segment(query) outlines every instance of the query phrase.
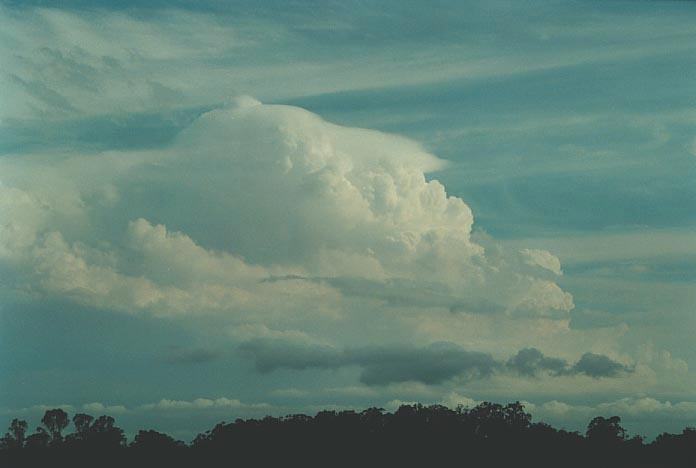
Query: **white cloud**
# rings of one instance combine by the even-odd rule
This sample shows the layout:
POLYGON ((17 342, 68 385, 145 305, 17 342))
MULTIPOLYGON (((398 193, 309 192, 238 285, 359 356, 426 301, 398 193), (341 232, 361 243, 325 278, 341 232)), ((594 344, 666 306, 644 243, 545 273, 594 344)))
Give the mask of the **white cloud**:
POLYGON ((28 247, 34 244, 36 240, 36 231, 41 223, 41 219, 45 214, 38 201, 30 194, 22 190, 12 187, 6 187, 0 184, 0 258, 9 259, 20 254, 28 247))
POLYGON ((560 314, 561 317, 566 317, 568 312, 574 308, 573 300, 571 294, 562 290, 556 283, 549 281, 535 280, 530 283, 522 298, 516 305, 515 309, 523 313, 530 313, 533 315, 539 315, 552 317, 560 314))
POLYGON ((271 406, 265 403, 251 403, 253 404, 244 403, 237 399, 232 399, 221 397, 216 399, 200 398, 192 400, 178 400, 162 399, 155 403, 142 405, 138 408, 143 410, 166 411, 191 411, 231 409, 238 410, 267 410, 271 406))
POLYGON ((404 405, 414 405, 418 403, 417 401, 405 401, 398 399, 394 399, 385 403, 384 408, 385 409, 392 412, 397 410, 400 407, 404 405))
MULTIPOLYGON (((24 169, 9 164, 10 174, 22 189, 2 186, 13 196, 5 211, 21 209, 25 218, 17 217, 2 232, 2 246, 22 242, 25 250, 34 243, 26 261, 34 265, 40 284, 49 292, 73 297, 86 304, 129 311, 149 310, 162 314, 233 310, 286 309, 288 305, 272 300, 293 293, 296 306, 306 294, 333 302, 331 287, 320 281, 304 281, 300 278, 356 277, 380 281, 391 278, 408 279, 410 287, 427 289, 439 282, 452 306, 489 300, 494 289, 501 307, 527 315, 561 316, 573 307, 571 296, 550 280, 536 277, 533 270, 524 270, 515 256, 486 256, 484 248, 470 239, 473 217, 470 208, 459 198, 448 196, 439 181, 425 179, 425 172, 441 167, 444 163, 410 140, 373 131, 335 126, 302 109, 283 106, 265 106, 250 98, 239 98, 224 108, 206 113, 185 130, 171 149, 161 152, 112 154, 100 159, 94 156, 61 158, 57 161, 31 160, 24 169), (114 213, 121 219, 130 217, 125 238, 116 236, 113 245, 98 249, 94 225, 114 213), (57 188, 48 195, 32 184, 32 174, 51 173, 57 188), (175 190, 186 201, 153 209, 147 206, 175 190), (61 232, 50 232, 76 216, 83 220, 68 232, 75 241, 70 243, 61 232), (191 233, 178 232, 134 214, 162 217, 168 225, 188 226, 191 233), (42 199, 75 201, 51 204, 50 217, 38 201, 42 199), (213 250, 194 240, 192 234, 219 248, 213 250), (108 187, 107 204, 97 188, 108 187), (274 277, 289 278, 285 281, 264 281, 274 277)), ((546 268, 557 269, 552 255, 538 250, 524 254, 546 268)), ((326 303, 331 314, 341 307, 326 303)))
POLYGON ((562 275, 561 264, 559 259, 548 251, 539 249, 522 249, 521 253, 526 257, 526 262, 533 266, 538 266, 546 269, 558 275, 562 275))
POLYGON ((460 405, 465 408, 472 408, 481 403, 469 397, 462 395, 455 391, 452 391, 447 394, 441 399, 440 403, 450 408, 456 408, 460 405))
MULTIPOLYGON (((528 48, 524 57, 474 40, 454 43, 417 41, 417 35, 400 49, 401 60, 394 60, 394 43, 376 37, 367 52, 363 48, 357 56, 350 49, 329 59, 304 32, 317 26, 309 24, 288 26, 289 17, 281 15, 274 20, 262 15, 239 14, 237 10, 225 16, 172 9, 150 9, 147 17, 99 8, 80 11, 24 7, 18 9, 3 7, 0 11, 0 28, 3 32, 0 55, 6 73, 0 76, 1 119, 47 118, 52 120, 89 115, 160 110, 178 106, 193 106, 210 104, 240 90, 273 99, 391 86, 415 85, 462 78, 477 79, 585 64, 658 56, 669 46, 672 50, 689 50, 689 41, 658 43, 639 34, 634 37, 617 36, 611 48, 579 41, 562 51, 528 48)), ((357 33, 363 25, 361 14, 339 19, 357 33)), ((321 18, 331 23, 337 19, 321 18)), ((532 28, 530 38, 538 33, 532 28)))
POLYGON ((82 405, 82 410, 88 413, 95 413, 99 415, 105 414, 108 415, 117 415, 125 413, 129 410, 123 405, 105 405, 99 402, 93 402, 91 403, 87 403, 82 405))
POLYGON ((548 401, 539 405, 535 405, 531 411, 536 418, 552 420, 570 420, 574 419, 587 420, 596 416, 602 416, 617 415, 625 419, 637 420, 651 418, 666 420, 675 419, 690 421, 696 416, 696 402, 690 401, 682 401, 674 403, 668 400, 660 400, 652 397, 644 396, 642 397, 627 397, 612 401, 604 402, 593 405, 571 404, 555 400, 548 401))
POLYGON ((60 118, 99 114, 108 108, 110 112, 132 112, 166 108, 192 102, 182 91, 186 84, 181 78, 172 79, 179 67, 173 65, 185 61, 201 63, 207 59, 216 58, 241 45, 250 45, 250 40, 239 37, 234 28, 210 15, 172 10, 155 12, 146 19, 123 13, 101 10, 78 13, 49 8, 23 8, 20 12, 3 6, 0 10, 0 19, 5 37, 0 52, 6 73, 1 76, 3 107, 0 118, 60 118))

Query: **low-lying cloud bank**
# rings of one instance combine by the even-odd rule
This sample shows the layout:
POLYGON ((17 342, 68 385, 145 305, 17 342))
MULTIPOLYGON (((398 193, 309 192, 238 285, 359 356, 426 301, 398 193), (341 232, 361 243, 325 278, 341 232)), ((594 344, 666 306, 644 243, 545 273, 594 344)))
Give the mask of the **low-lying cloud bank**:
POLYGON ((583 374, 595 378, 612 377, 633 371, 630 367, 615 361, 604 355, 585 352, 575 364, 570 365, 563 359, 546 357, 536 348, 527 348, 520 351, 506 362, 497 360, 489 353, 470 351, 451 343, 437 343, 421 348, 411 346, 373 347, 339 349, 331 346, 278 340, 257 339, 240 344, 239 350, 252 359, 257 370, 263 373, 279 369, 335 369, 347 366, 358 366, 361 370, 360 381, 370 386, 412 381, 430 385, 439 384, 456 377, 464 381, 485 378, 497 372, 515 372, 525 376, 538 376, 543 373, 555 376, 583 374))
MULTIPOLYGON (((1 408, 0 414, 10 417, 38 416, 51 409, 60 408, 72 414, 83 412, 94 415, 105 414, 115 416, 131 413, 156 412, 193 412, 208 411, 219 414, 231 410, 239 414, 251 413, 256 414, 275 414, 291 408, 301 408, 296 405, 276 405, 265 402, 244 402, 236 398, 220 397, 202 397, 189 400, 180 400, 164 398, 154 402, 130 406, 119 404, 107 404, 99 402, 93 402, 76 405, 70 404, 43 404, 22 408, 1 408)), ((536 418, 560 418, 567 415, 573 418, 587 418, 597 415, 619 415, 623 417, 634 417, 655 415, 661 418, 673 418, 687 421, 696 417, 696 402, 690 401, 673 402, 644 396, 642 397, 628 397, 591 405, 573 404, 555 400, 540 403, 522 402, 527 410, 534 414, 536 418)), ((471 408, 483 402, 451 391, 440 399, 423 404, 441 404, 453 408, 460 405, 466 408, 471 408)), ((412 404, 409 402, 394 400, 381 403, 386 409, 394 409, 403 404, 412 404)), ((325 407, 348 408, 344 405, 329 405, 325 407)), ((314 407, 306 407, 304 411, 311 412, 314 407)))

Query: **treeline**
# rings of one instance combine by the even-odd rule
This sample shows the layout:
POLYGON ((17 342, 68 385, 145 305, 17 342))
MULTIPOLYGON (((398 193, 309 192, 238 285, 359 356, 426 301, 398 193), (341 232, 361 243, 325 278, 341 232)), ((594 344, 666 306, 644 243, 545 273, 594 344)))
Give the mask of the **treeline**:
POLYGON ((534 422, 521 403, 500 404, 485 402, 473 408, 413 405, 404 405, 391 414, 380 408, 370 408, 363 411, 320 411, 314 417, 302 414, 256 419, 238 419, 231 423, 220 423, 188 444, 153 430, 140 430, 130 443, 111 416, 93 417, 83 413, 72 416, 74 432, 63 435, 70 422, 68 414, 59 408, 46 411, 37 430, 29 435, 26 421, 14 419, 0 443, 0 461, 3 466, 256 466, 460 466, 481 467, 485 466, 528 467, 550 466, 601 467, 696 467, 696 428, 685 428, 681 434, 662 434, 649 444, 640 436, 629 437, 618 416, 593 418, 584 434, 556 429, 542 422, 534 422))

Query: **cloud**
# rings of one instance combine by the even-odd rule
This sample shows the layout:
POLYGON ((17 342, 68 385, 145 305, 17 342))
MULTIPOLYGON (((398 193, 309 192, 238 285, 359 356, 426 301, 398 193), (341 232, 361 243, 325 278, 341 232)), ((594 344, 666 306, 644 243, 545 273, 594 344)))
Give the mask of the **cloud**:
MULTIPOLYGON (((298 24, 298 13, 251 11, 237 8, 226 12, 216 7, 214 13, 182 8, 150 8, 146 18, 134 12, 115 11, 103 6, 97 9, 65 10, 21 5, 21 9, 4 6, 0 12, 1 28, 5 35, 0 52, 7 77, 0 77, 3 104, 2 119, 33 118, 59 119, 76 115, 102 114, 106 108, 116 114, 213 103, 236 90, 244 90, 276 100, 344 91, 419 85, 463 79, 482 79, 591 63, 612 62, 629 58, 659 56, 667 45, 646 40, 644 34, 611 38, 612 48, 577 40, 565 44, 566 50, 550 50, 526 47, 524 58, 475 40, 479 28, 470 28, 468 15, 456 14, 466 22, 437 32, 445 40, 456 29, 457 41, 432 40, 432 30, 425 41, 421 34, 398 35, 402 49, 395 49, 393 31, 405 31, 406 16, 380 15, 380 21, 364 21, 366 15, 374 18, 376 13, 352 9, 337 16, 335 10, 313 11, 310 16, 323 24, 320 28, 305 19, 298 24), (317 44, 328 42, 341 52, 329 58, 317 44), (341 24, 342 34, 324 28, 326 24, 341 24), (463 33, 472 34, 464 47, 460 37, 463 33), (394 60, 395 53, 404 55, 408 60, 394 60), (369 39, 369 47, 357 47, 369 39), (12 74, 22 81, 9 79, 12 74)), ((530 38, 540 35, 536 24, 527 32, 530 38)), ((417 7, 408 14, 421 16, 429 14, 417 7)), ((646 23, 641 29, 631 25, 633 32, 654 26, 646 23)), ((670 43, 673 51, 687 45, 670 43)), ((516 23, 508 29, 516 32, 521 25, 516 23)), ((670 18, 681 25, 683 18, 670 18)), ((676 29, 688 30, 688 24, 676 29)))
POLYGON ((458 376, 466 380, 490 376, 499 365, 490 354, 465 350, 453 345, 445 343, 439 343, 421 349, 407 348, 383 348, 359 350, 355 354, 354 360, 364 368, 359 379, 364 383, 370 385, 382 385, 398 382, 416 381, 431 385, 439 384, 458 376))
POLYGON ((239 350, 253 359, 256 369, 261 372, 268 372, 278 369, 294 369, 298 370, 314 368, 325 369, 335 369, 347 366, 357 366, 361 369, 360 382, 369 385, 385 385, 394 383, 414 381, 432 385, 441 383, 455 377, 480 378, 489 376, 499 364, 491 356, 484 353, 467 351, 457 346, 446 343, 439 343, 423 348, 417 348, 405 346, 339 349, 329 346, 257 339, 242 344, 239 350))
POLYGON ((0 54, 11 72, 1 78, 8 105, 2 111, 2 118, 64 118, 78 115, 101 114, 106 109, 118 112, 172 107, 183 101, 191 102, 190 93, 182 93, 185 83, 161 72, 173 62, 202 62, 211 57, 217 57, 246 43, 231 26, 217 22, 213 16, 177 10, 160 10, 149 15, 147 20, 131 15, 103 10, 96 12, 70 12, 52 8, 23 8, 19 11, 4 7, 0 9, 3 30, 8 34, 0 50, 0 54))
MULTIPOLYGON (((184 129, 169 147, 159 150, 88 154, 34 155, 0 160, 1 189, 9 202, 0 201, 0 263, 10 273, 6 288, 29 289, 49 299, 73 301, 91 309, 181 319, 194 334, 216 321, 216 331, 253 358, 258 370, 356 368, 358 381, 374 386, 411 382, 433 385, 512 372, 526 376, 558 373, 560 359, 518 351, 543 341, 546 350, 567 360, 590 349, 612 356, 615 331, 576 330, 569 326, 574 297, 559 285, 560 260, 544 249, 507 248, 485 234, 473 232, 474 215, 468 205, 427 174, 447 165, 413 140, 380 132, 335 125, 297 107, 264 104, 246 96, 204 113, 184 129), (520 352, 507 363, 500 359, 520 352)), ((629 369, 611 360, 586 357, 564 371, 598 378, 618 376, 629 369)), ((171 353, 170 362, 205 362, 217 358, 207 347, 171 353)))
POLYGON ((35 271, 35 282, 52 294, 71 297, 83 304, 132 312, 149 311, 159 315, 287 308, 289 304, 274 300, 290 288, 296 289, 295 304, 302 305, 301 294, 328 294, 330 290, 386 301, 396 306, 432 306, 473 313, 498 313, 566 319, 573 306, 572 297, 543 273, 555 266, 554 256, 538 249, 524 253, 506 252, 488 244, 480 245, 471 238, 473 214, 460 198, 449 196, 438 180, 427 180, 424 174, 442 167, 444 163, 411 140, 378 132, 334 125, 300 108, 266 105, 244 96, 199 117, 179 135, 172 148, 160 151, 70 157, 47 161, 40 158, 1 162, 4 179, 18 186, 2 184, 13 202, 0 206, 4 219, 13 219, 1 232, 2 253, 20 246, 19 259, 35 271), (37 185, 35 174, 50 174, 50 183, 37 185), (544 266, 530 269, 529 258, 544 266), (23 216, 12 216, 21 204, 23 216), (286 278, 294 281, 267 281, 273 278, 286 278))
POLYGON ((155 403, 145 404, 138 407, 139 410, 154 411, 162 411, 166 412, 175 411, 189 411, 194 410, 198 411, 205 410, 222 410, 226 409, 243 410, 265 410, 271 407, 265 403, 252 403, 250 404, 244 403, 237 399, 232 399, 221 397, 216 399, 202 398, 197 398, 193 400, 178 400, 162 399, 155 403))
POLYGON ((525 260, 527 264, 540 267, 550 271, 557 275, 562 275, 561 264, 559 259, 548 251, 539 249, 522 249, 521 253, 526 257, 525 260))
POLYGON ((644 425, 648 420, 654 425, 646 427, 655 435, 655 423, 659 421, 664 431, 664 423, 670 422, 673 431, 679 431, 683 425, 696 418, 696 401, 683 401, 673 402, 648 396, 639 397, 628 397, 592 404, 581 404, 552 400, 533 405, 528 408, 534 418, 554 423, 571 424, 583 429, 591 418, 601 415, 606 416, 618 415, 623 419, 626 426, 644 425))
POLYGON ((116 415, 125 413, 129 410, 123 405, 105 405, 99 402, 85 403, 81 407, 82 410, 88 413, 104 414, 109 415, 116 415))
POLYGON ((507 361, 506 366, 524 376, 537 376, 542 373, 546 373, 557 376, 583 374, 594 378, 615 377, 623 373, 634 372, 633 368, 613 360, 605 355, 588 352, 583 354, 577 362, 571 366, 565 359, 548 357, 536 348, 526 348, 521 350, 507 361))
POLYGON ((616 377, 622 373, 633 372, 630 368, 599 354, 585 353, 572 367, 564 359, 548 357, 536 348, 524 348, 504 362, 495 359, 491 354, 467 350, 451 343, 435 343, 425 347, 405 346, 371 346, 343 349, 332 346, 294 340, 261 338, 248 341, 239 346, 239 351, 253 361, 257 371, 265 373, 280 369, 304 370, 309 369, 336 369, 349 366, 360 367, 360 382, 372 386, 386 385, 403 382, 417 382, 428 385, 438 385, 456 378, 459 381, 477 380, 510 371, 529 377, 537 376, 543 373, 557 377, 582 374, 595 378, 616 377))
POLYGON ((462 395, 456 391, 452 391, 447 394, 440 400, 440 404, 442 404, 450 408, 456 408, 461 405, 463 407, 468 408, 472 408, 479 404, 480 402, 464 395, 462 395))
POLYGON ((552 358, 544 356, 542 352, 535 348, 526 348, 521 350, 507 361, 507 366, 523 375, 530 376, 535 376, 541 372, 548 372, 557 375, 567 368, 568 364, 565 360, 558 358, 552 358))
POLYGON ((589 352, 584 354, 583 354, 579 361, 575 363, 571 369, 572 372, 584 374, 594 378, 607 377, 612 377, 625 372, 632 372, 632 368, 613 360, 607 356, 589 352))
POLYGON ((296 343, 285 341, 259 338, 244 343, 239 346, 239 351, 244 354, 249 355, 253 360, 257 370, 264 373, 283 368, 287 369, 302 370, 312 368, 329 369, 351 364, 345 353, 331 346, 324 346, 316 344, 296 343))

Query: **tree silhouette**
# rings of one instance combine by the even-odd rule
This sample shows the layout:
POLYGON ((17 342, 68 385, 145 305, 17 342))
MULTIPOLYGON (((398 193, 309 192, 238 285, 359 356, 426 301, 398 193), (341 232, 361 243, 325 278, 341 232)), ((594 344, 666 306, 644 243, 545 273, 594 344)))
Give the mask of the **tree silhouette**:
POLYGON ((614 416, 607 418, 599 416, 591 420, 587 428, 586 435, 589 441, 607 444, 622 442, 627 438, 625 429, 620 425, 621 419, 619 416, 614 416))
POLYGON ((16 419, 11 422, 8 432, 0 441, 0 466, 70 466, 77 468, 84 466, 234 466, 428 466, 551 467, 611 466, 615 468, 690 468, 696 466, 696 429, 687 427, 681 434, 662 434, 648 445, 639 435, 629 439, 619 416, 597 417, 590 421, 585 435, 558 429, 542 422, 534 422, 520 402, 505 404, 484 402, 470 409, 459 406, 454 410, 442 405, 401 405, 393 414, 375 406, 364 410, 320 411, 314 417, 296 413, 283 417, 268 416, 260 419, 238 419, 231 423, 221 423, 196 437, 189 446, 155 430, 140 430, 129 445, 113 418, 105 415, 95 418, 82 412, 72 418, 76 430, 63 439, 62 432, 67 425, 67 414, 59 408, 47 411, 35 433, 26 437, 27 422, 16 419))
POLYGON ((8 431, 2 439, 0 439, 0 447, 7 449, 18 449, 24 447, 26 432, 28 427, 27 422, 23 420, 19 420, 15 418, 11 423, 8 431))
POLYGON ((90 428, 91 424, 94 419, 94 417, 90 415, 82 413, 79 413, 74 416, 72 420, 74 425, 76 429, 76 434, 79 438, 83 440, 87 438, 90 428))
POLYGON ((69 423, 68 414, 60 408, 46 411, 41 421, 50 437, 50 444, 56 445, 62 442, 62 430, 66 428, 69 423))
POLYGON ((142 450, 155 451, 163 451, 183 448, 185 445, 183 442, 176 440, 168 435, 152 430, 140 430, 130 445, 130 448, 142 450))
POLYGON ((115 425, 115 421, 113 417, 104 415, 96 418, 89 428, 87 435, 87 439, 91 448, 97 448, 101 450, 116 449, 121 447, 125 444, 126 440, 123 430, 115 425))
POLYGON ((26 449, 43 449, 48 447, 51 439, 51 437, 44 428, 38 427, 36 432, 26 438, 25 445, 26 449))

